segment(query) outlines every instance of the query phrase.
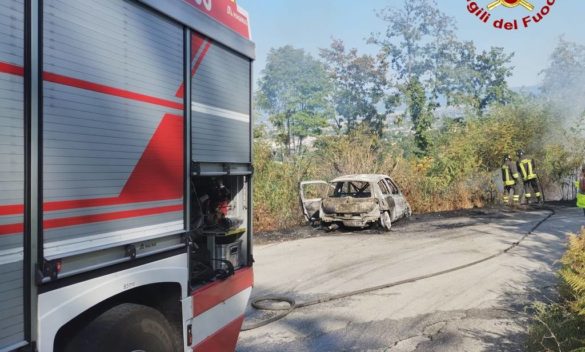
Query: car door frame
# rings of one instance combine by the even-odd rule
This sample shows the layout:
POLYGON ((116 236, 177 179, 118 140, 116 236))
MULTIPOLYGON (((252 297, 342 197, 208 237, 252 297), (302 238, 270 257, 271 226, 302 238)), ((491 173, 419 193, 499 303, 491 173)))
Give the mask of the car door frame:
POLYGON ((402 217, 407 211, 408 206, 404 197, 398 185, 392 179, 388 177, 383 179, 386 184, 391 192, 391 195, 394 200, 395 206, 391 213, 392 221, 396 220, 402 217), (396 193, 392 192, 396 189, 396 193), (402 214, 398 212, 402 210, 402 214))
POLYGON ((383 204, 380 204, 381 211, 388 211, 392 218, 393 209, 394 209, 396 204, 389 187, 388 186, 384 180, 385 179, 380 179, 377 183, 377 187, 380 191, 380 193, 382 197, 383 204), (384 189, 383 189, 380 184, 381 182, 389 193, 384 193, 384 189))
POLYGON ((319 211, 322 204, 323 198, 306 198, 305 195, 304 187, 308 185, 313 185, 322 184, 327 186, 331 186, 329 182, 322 180, 311 180, 309 181, 301 181, 299 185, 299 192, 301 204, 304 216, 305 216, 306 220, 310 222, 317 221, 321 218, 319 217, 315 218, 314 216, 310 215, 306 205, 310 202, 319 202, 319 211))

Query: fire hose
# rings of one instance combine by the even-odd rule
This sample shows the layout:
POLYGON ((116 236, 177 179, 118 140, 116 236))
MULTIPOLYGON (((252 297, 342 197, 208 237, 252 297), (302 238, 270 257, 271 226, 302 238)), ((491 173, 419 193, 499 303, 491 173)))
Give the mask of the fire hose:
POLYGON ((262 327, 277 321, 285 317, 297 309, 325 303, 371 292, 398 286, 440 276, 462 270, 491 260, 501 256, 509 252, 520 245, 527 237, 531 235, 543 224, 556 214, 553 208, 542 208, 550 213, 536 224, 517 241, 513 243, 506 248, 496 253, 478 260, 444 270, 411 278, 392 282, 348 292, 326 296, 311 300, 297 303, 293 298, 285 296, 271 295, 258 297, 251 300, 251 306, 255 309, 261 311, 276 311, 281 312, 274 316, 254 323, 246 324, 242 327, 241 331, 248 331, 262 327), (277 307, 273 303, 288 303, 288 307, 277 307))

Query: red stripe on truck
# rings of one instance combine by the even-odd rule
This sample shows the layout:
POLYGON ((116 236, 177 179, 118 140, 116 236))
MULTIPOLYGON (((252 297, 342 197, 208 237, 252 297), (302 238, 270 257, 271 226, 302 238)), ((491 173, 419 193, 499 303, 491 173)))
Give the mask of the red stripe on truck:
POLYGON ((49 72, 44 72, 43 77, 45 81, 51 82, 77 88, 96 92, 128 99, 152 104, 179 110, 183 110, 183 104, 177 102, 146 95, 108 86, 87 81, 61 75, 49 72))
MULTIPOLYGON (((171 206, 157 207, 151 208, 114 212, 108 213, 96 214, 47 220, 43 221, 43 229, 51 229, 79 225, 101 222, 107 221, 120 220, 131 218, 168 213, 172 212, 183 211, 183 205, 175 205, 171 206)), ((16 224, 0 225, 0 236, 15 234, 21 234, 24 230, 24 225, 20 223, 16 224)))
POLYGON ((24 68, 20 66, 3 62, 0 62, 0 73, 5 73, 20 76, 24 76, 24 68))
MULTIPOLYGON (((193 34, 192 37, 191 58, 191 62, 190 60, 192 66, 191 77, 195 75, 200 65, 207 53, 211 44, 209 40, 206 42, 204 37, 197 34, 193 34), (205 49, 203 50, 194 66, 193 65, 193 60, 195 60, 196 55, 199 51, 201 47, 205 42, 205 49)), ((183 82, 176 93, 176 97, 180 98, 184 98, 184 84, 183 82)))
POLYGON ((218 352, 235 351, 240 330, 244 320, 244 316, 241 316, 236 319, 206 338, 194 347, 194 351, 211 352, 218 352))
POLYGON ((205 57, 211 46, 211 43, 207 42, 205 46, 202 53, 201 54, 197 60, 197 61, 194 66, 192 72, 192 76, 194 76, 197 72, 205 57))
MULTIPOLYGON (((183 110, 183 104, 181 103, 125 90, 108 86, 87 81, 65 76, 49 72, 44 72, 43 77, 45 81, 51 82, 68 86, 96 92, 128 99, 166 107, 179 110, 183 110)), ((10 74, 20 76, 24 76, 24 67, 3 62, 0 62, 0 73, 10 74)))
POLYGON ((23 215, 24 211, 24 205, 0 205, 0 216, 13 215, 23 215))
POLYGON ((183 205, 175 205, 169 206, 134 210, 122 211, 109 213, 88 215, 57 219, 45 220, 43 223, 43 228, 48 229, 59 228, 78 225, 93 223, 108 221, 125 219, 144 216, 161 214, 183 210, 183 205))
POLYGON ((6 235, 21 234, 24 230, 24 225, 23 223, 20 223, 16 224, 0 225, 0 236, 6 235))
POLYGON ((248 288, 253 286, 253 268, 245 268, 236 271, 234 275, 225 280, 214 282, 197 290, 193 294, 193 318, 201 314, 248 288))

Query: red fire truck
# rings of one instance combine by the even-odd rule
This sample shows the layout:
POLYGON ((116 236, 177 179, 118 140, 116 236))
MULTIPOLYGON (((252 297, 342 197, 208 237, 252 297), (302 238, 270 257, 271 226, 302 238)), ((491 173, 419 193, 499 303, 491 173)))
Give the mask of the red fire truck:
POLYGON ((253 281, 252 264, 251 184, 252 172, 251 125, 251 70, 255 48, 250 35, 247 13, 231 0, 0 0, 0 351, 234 351, 253 281))

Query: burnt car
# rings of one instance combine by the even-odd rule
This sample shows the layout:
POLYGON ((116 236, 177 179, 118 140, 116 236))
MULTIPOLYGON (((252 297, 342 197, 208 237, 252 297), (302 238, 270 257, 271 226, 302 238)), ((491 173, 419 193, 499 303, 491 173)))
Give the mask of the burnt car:
POLYGON ((387 175, 362 174, 342 176, 329 182, 321 181, 305 181, 300 183, 300 194, 304 215, 311 224, 319 223, 325 227, 329 227, 341 224, 346 227, 365 228, 377 223, 384 230, 389 231, 393 222, 401 218, 410 217, 412 213, 411 208, 397 184, 387 175))

